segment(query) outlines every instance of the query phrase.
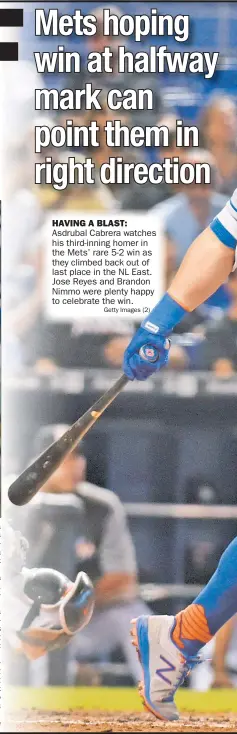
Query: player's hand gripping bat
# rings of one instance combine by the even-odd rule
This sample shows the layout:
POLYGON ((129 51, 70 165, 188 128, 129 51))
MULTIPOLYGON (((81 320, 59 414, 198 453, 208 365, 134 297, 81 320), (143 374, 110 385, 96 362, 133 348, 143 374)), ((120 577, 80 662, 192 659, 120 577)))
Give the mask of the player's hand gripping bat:
MULTIPOLYGON (((123 373, 116 382, 63 434, 64 435, 52 444, 28 467, 21 474, 9 487, 8 494, 10 501, 14 504, 20 506, 28 503, 54 472, 65 458, 67 454, 71 452, 106 409, 115 399, 129 381, 123 373)), ((159 360, 159 354, 154 348, 147 345, 141 348, 140 355, 144 359, 153 362, 159 360)), ((184 345, 186 340, 181 337, 174 337, 174 343, 184 345)))

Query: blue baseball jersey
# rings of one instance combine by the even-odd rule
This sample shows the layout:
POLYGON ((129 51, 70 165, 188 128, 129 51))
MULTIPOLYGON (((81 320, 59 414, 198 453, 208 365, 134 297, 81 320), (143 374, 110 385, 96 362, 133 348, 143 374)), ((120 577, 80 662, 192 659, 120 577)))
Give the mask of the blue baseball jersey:
POLYGON ((232 249, 235 250, 235 268, 237 265, 237 188, 236 188, 231 198, 210 225, 212 230, 223 244, 232 249))

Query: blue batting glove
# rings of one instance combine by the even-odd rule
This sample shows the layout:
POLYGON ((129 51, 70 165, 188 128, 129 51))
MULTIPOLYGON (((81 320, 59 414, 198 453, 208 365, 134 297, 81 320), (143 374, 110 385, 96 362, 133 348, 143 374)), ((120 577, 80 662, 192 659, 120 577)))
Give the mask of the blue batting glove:
POLYGON ((140 381, 145 380, 149 376, 167 364, 168 360, 170 341, 164 336, 155 336, 142 327, 140 327, 132 339, 124 354, 123 370, 129 379, 132 380, 135 378, 140 381), (147 357, 146 359, 138 352, 146 345, 151 348, 146 350, 147 357), (157 356, 155 361, 149 361, 149 350, 152 354, 154 350, 157 356))
POLYGON ((140 381, 147 379, 150 375, 159 370, 167 364, 168 360, 170 344, 168 337, 175 325, 182 319, 187 311, 181 306, 167 293, 154 308, 133 337, 124 354, 123 367, 124 372, 130 380, 136 379, 140 381), (147 347, 143 351, 142 347, 147 347))

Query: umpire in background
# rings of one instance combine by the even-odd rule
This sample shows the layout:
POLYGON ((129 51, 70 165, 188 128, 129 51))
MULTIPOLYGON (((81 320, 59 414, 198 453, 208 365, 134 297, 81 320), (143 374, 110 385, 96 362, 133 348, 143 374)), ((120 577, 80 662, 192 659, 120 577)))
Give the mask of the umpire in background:
MULTIPOLYGON (((114 493, 86 481, 87 462, 84 453, 83 441, 77 449, 70 453, 32 501, 25 511, 22 530, 29 543, 28 565, 32 566, 51 567, 74 579, 79 570, 85 571, 95 584, 96 602, 94 614, 89 626, 78 635, 69 647, 66 660, 60 662, 60 652, 49 656, 47 676, 43 683, 60 684, 76 682, 76 670, 85 662, 107 659, 115 649, 120 648, 134 682, 140 680, 141 671, 136 652, 130 641, 130 618, 149 612, 145 604, 139 597, 135 552, 122 503, 114 493)), ((60 424, 42 427, 36 439, 35 451, 37 455, 62 435, 68 426, 60 424)))

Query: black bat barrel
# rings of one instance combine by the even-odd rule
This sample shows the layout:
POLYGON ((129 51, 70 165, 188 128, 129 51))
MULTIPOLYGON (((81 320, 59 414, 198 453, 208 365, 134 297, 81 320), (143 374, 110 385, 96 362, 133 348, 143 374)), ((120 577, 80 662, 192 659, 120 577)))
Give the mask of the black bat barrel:
POLYGON ((71 452, 100 416, 121 391, 128 381, 128 378, 123 374, 106 393, 105 393, 92 405, 90 409, 86 412, 64 433, 62 437, 48 447, 9 487, 8 494, 10 501, 15 505, 20 506, 29 502, 55 471, 70 451, 71 452))

